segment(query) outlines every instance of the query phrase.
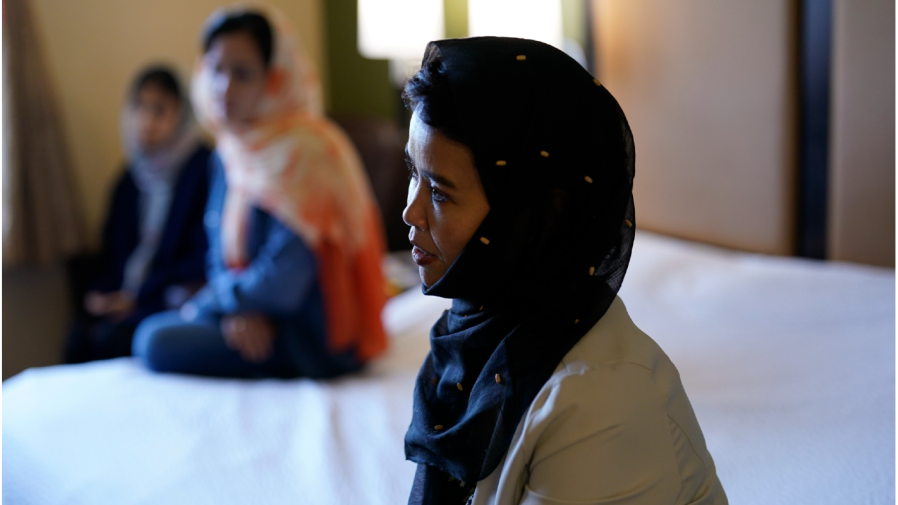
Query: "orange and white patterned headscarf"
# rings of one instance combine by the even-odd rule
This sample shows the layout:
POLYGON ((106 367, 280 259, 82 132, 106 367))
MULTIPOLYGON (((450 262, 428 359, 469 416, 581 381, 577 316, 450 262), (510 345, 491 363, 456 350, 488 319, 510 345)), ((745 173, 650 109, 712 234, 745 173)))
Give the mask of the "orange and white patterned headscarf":
POLYGON ((206 23, 243 12, 259 13, 267 19, 272 28, 273 48, 266 93, 259 106, 258 120, 250 127, 235 131, 227 128, 225 120, 213 105, 212 85, 213 71, 200 59, 196 65, 192 87, 193 104, 200 123, 215 136, 228 184, 221 224, 222 248, 228 268, 240 269, 248 265, 247 237, 251 208, 256 205, 274 216, 298 234, 315 253, 319 269, 318 274, 325 305, 329 343, 332 350, 338 352, 353 348, 361 359, 368 359, 386 348, 386 340, 380 316, 386 298, 381 263, 384 250, 382 226, 370 185, 356 150, 341 129, 323 115, 319 77, 309 62, 296 34, 285 17, 272 8, 258 5, 236 4, 216 11, 206 23))

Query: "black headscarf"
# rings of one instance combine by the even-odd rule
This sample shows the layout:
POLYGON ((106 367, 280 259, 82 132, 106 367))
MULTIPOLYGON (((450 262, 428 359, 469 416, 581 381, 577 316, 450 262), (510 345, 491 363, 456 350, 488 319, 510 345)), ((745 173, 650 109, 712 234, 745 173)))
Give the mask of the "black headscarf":
POLYGON ((463 503, 476 484, 495 470, 508 450, 518 423, 563 357, 604 315, 620 287, 629 262, 635 222, 632 192, 634 149, 630 128, 617 102, 599 82, 570 57, 550 45, 523 39, 484 37, 430 42, 421 67, 437 69, 447 77, 459 139, 471 149, 491 210, 460 255, 438 282, 423 291, 427 294, 453 299, 452 309, 443 314, 431 330, 431 350, 422 367, 415 388, 413 420, 405 438, 406 458, 419 463, 409 503, 463 503))

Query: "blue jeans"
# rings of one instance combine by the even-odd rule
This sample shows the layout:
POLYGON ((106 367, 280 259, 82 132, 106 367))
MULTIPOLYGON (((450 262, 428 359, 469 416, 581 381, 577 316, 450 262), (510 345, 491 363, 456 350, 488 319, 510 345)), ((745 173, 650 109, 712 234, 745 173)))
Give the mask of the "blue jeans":
POLYGON ((290 378, 302 375, 293 364, 283 336, 279 335, 275 340, 272 355, 261 363, 254 363, 243 359, 238 352, 227 347, 220 326, 220 319, 210 317, 187 321, 181 317, 179 311, 167 311, 147 317, 138 327, 134 335, 132 353, 152 371, 223 377, 269 377, 290 378))

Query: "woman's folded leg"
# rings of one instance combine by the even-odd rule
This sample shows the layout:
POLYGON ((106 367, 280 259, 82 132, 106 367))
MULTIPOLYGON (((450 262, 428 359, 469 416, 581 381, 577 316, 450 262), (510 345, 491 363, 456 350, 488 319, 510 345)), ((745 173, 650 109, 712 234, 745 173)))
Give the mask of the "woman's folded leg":
POLYGON ((220 326, 220 319, 208 317, 187 321, 176 311, 167 311, 147 317, 138 327, 134 337, 133 355, 142 361, 152 371, 223 377, 285 377, 294 376, 282 346, 276 340, 273 355, 259 364, 244 360, 238 352, 227 347, 220 326))

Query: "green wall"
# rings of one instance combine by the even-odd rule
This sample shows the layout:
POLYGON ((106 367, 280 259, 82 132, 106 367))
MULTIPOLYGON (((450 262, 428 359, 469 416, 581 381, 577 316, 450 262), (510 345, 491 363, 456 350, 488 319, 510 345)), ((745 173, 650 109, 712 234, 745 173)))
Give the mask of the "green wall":
POLYGON ((463 38, 468 36, 468 7, 467 0, 444 0, 445 32, 446 38, 463 38))
POLYGON ((328 111, 330 115, 374 116, 392 120, 395 115, 395 93, 389 80, 388 62, 384 60, 373 60, 362 57, 357 51, 357 0, 324 0, 325 44, 326 67, 328 75, 327 82, 328 111))
POLYGON ((564 36, 577 42, 585 49, 587 42, 587 37, 586 0, 561 0, 562 10, 562 18, 563 32, 564 36))

